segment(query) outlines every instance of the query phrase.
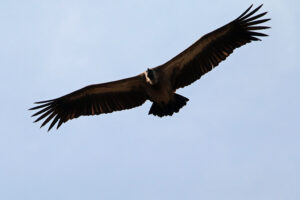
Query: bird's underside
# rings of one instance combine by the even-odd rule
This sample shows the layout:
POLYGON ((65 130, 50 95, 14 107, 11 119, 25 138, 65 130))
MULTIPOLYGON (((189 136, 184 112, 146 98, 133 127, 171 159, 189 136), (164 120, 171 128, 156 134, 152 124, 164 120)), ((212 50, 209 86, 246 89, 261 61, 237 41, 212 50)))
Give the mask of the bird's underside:
POLYGON ((182 88, 192 83, 211 70, 228 57, 235 49, 253 41, 260 41, 259 37, 268 36, 257 31, 270 28, 261 24, 271 19, 261 19, 267 12, 254 15, 263 5, 251 10, 252 4, 245 12, 236 19, 229 23, 205 35, 181 53, 166 63, 157 67, 148 70, 143 73, 133 77, 121 80, 106 83, 91 85, 58 98, 46 101, 36 102, 37 106, 29 110, 39 110, 32 116, 39 116, 34 122, 44 119, 41 127, 50 122, 49 131, 56 123, 58 128, 67 121, 81 116, 96 115, 133 108, 142 105, 145 101, 149 100, 153 102, 151 107, 149 113, 159 117, 170 116, 177 112, 187 103, 188 99, 175 93, 177 89, 182 88))

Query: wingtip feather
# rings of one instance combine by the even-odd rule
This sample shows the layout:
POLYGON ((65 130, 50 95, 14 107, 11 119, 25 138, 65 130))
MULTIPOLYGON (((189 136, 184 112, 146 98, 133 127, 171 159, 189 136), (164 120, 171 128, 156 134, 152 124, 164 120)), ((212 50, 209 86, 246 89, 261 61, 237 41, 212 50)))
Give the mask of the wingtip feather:
POLYGON ((51 100, 46 100, 42 101, 34 102, 34 104, 39 104, 51 102, 53 101, 53 99, 51 100))
POLYGON ((240 20, 244 20, 256 13, 262 6, 261 4, 260 6, 259 6, 253 10, 249 13, 248 13, 242 17, 238 19, 240 20))
POLYGON ((252 4, 236 19, 238 20, 248 13, 248 12, 253 6, 253 4, 252 4))
POLYGON ((58 116, 60 115, 56 115, 56 116, 51 123, 51 124, 48 129, 49 132, 55 124, 56 124, 60 117, 58 116))

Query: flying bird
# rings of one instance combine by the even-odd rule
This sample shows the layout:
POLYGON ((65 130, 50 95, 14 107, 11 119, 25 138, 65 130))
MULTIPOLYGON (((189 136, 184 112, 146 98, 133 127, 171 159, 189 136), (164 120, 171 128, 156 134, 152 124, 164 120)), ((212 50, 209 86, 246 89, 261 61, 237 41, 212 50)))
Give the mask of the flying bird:
POLYGON ((39 105, 29 110, 39 110, 31 116, 39 116, 35 122, 45 119, 42 124, 41 127, 51 121, 48 131, 57 123, 57 130, 62 124, 70 120, 81 116, 96 115, 129 109, 140 106, 146 101, 149 100, 153 103, 148 114, 160 117, 167 116, 171 116, 185 106, 189 99, 176 93, 177 89, 187 86, 199 79, 203 75, 210 71, 229 56, 235 49, 253 41, 260 41, 260 37, 269 36, 258 31, 270 28, 261 24, 271 19, 261 19, 268 13, 255 14, 262 6, 252 9, 252 5, 237 18, 229 23, 205 35, 185 50, 166 63, 156 67, 148 69, 144 72, 136 76, 116 81, 100 84, 90 85, 66 95, 51 100, 36 102, 39 105))

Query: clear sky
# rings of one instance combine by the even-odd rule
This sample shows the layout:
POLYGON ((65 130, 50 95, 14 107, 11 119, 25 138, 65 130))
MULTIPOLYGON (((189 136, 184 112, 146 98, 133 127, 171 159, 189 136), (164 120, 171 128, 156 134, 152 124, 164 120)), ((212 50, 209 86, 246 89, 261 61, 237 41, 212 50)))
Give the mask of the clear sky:
POLYGON ((35 0, 1 0, 0 5, 0 25, 1 106, 0 163, 0 200, 69 200, 93 199, 116 200, 158 200, 162 199, 183 200, 242 200, 300 200, 300 113, 299 18, 300 3, 296 0, 234 1, 167 0, 140 1, 134 0, 121 1, 35 0), (146 115, 151 105, 149 101, 141 107, 127 111, 92 117, 82 117, 62 125, 60 129, 47 132, 47 128, 39 129, 40 124, 32 124, 31 113, 27 109, 33 106, 33 102, 58 97, 90 84, 111 81, 135 75, 165 62, 183 50, 203 35, 235 19, 252 3, 257 6, 264 2, 263 11, 268 11, 272 21, 266 23, 273 28, 266 31, 270 36, 262 41, 249 44, 237 50, 225 61, 194 84, 177 92, 191 99, 187 106, 172 117, 160 118, 146 115))

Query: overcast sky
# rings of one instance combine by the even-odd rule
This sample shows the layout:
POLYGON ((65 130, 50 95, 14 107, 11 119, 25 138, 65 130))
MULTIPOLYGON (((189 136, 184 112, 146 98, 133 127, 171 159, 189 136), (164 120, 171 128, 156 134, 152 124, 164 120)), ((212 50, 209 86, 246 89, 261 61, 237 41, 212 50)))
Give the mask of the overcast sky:
POLYGON ((296 0, 234 1, 167 0, 140 1, 134 0, 121 1, 37 0, 1 0, 0 5, 0 59, 1 123, 0 146, 0 199, 11 200, 69 200, 95 199, 114 200, 158 200, 162 199, 183 200, 224 200, 293 200, 300 199, 300 114, 299 17, 300 2, 296 0), (164 63, 183 50, 203 35, 235 19, 252 3, 257 6, 264 2, 263 11, 269 11, 268 16, 273 20, 267 23, 272 29, 264 31, 271 36, 260 42, 253 42, 237 50, 226 60, 191 86, 177 91, 191 100, 178 114, 163 119, 147 115, 151 103, 147 102, 142 107, 106 115, 79 118, 62 125, 60 129, 47 132, 47 128, 39 128, 40 124, 33 124, 29 108, 33 106, 33 102, 58 97, 90 84, 115 80, 135 75, 147 69, 164 63))

